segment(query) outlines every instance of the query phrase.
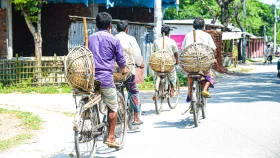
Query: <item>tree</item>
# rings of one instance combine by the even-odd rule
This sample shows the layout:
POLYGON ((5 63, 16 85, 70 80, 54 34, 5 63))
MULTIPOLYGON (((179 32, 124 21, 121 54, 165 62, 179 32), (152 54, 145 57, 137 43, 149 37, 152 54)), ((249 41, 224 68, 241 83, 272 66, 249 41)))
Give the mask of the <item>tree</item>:
POLYGON ((12 3, 15 4, 15 9, 21 11, 25 19, 27 25, 30 31, 34 38, 35 50, 35 54, 37 62, 37 64, 38 70, 37 68, 38 76, 36 77, 40 77, 40 73, 41 71, 40 66, 41 68, 42 47, 42 41, 43 43, 41 32, 41 12, 42 4, 46 2, 43 0, 11 0, 12 3))
POLYGON ((213 10, 210 5, 209 6, 207 1, 207 4, 204 0, 200 0, 203 5, 208 8, 208 9, 212 15, 213 19, 212 23, 215 23, 220 15, 220 20, 223 25, 227 28, 227 27, 231 21, 232 21, 233 17, 237 16, 237 15, 242 3, 245 1, 243 0, 215 0, 219 7, 219 10, 221 11, 215 10, 213 10))

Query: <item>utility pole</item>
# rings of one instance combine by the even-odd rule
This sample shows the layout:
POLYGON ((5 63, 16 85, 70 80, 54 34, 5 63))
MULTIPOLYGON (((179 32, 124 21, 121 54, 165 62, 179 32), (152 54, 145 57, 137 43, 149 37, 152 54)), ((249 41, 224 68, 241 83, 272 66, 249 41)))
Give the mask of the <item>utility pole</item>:
POLYGON ((276 36, 277 30, 277 4, 278 0, 276 0, 274 12, 275 13, 274 18, 275 18, 274 21, 274 51, 273 52, 275 53, 277 49, 277 45, 276 47, 277 43, 276 42, 277 34, 276 36))
POLYGON ((154 40, 158 40, 156 39, 160 38, 161 34, 162 20, 162 0, 154 0, 154 21, 155 25, 154 32, 154 40))
POLYGON ((244 0, 243 5, 243 21, 242 23, 243 27, 242 25, 243 29, 242 30, 243 34, 242 43, 242 63, 245 63, 246 61, 246 31, 245 26, 246 12, 246 0, 244 0))

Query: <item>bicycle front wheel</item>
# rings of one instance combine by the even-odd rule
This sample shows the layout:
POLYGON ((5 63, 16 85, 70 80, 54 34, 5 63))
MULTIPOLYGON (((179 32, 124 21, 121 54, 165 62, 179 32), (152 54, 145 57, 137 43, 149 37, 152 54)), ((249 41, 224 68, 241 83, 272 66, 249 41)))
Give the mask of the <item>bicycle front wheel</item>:
POLYGON ((115 137, 116 141, 120 144, 120 148, 118 148, 118 150, 122 149, 124 146, 126 138, 127 132, 127 124, 128 120, 126 110, 127 110, 126 107, 125 101, 122 95, 118 92, 118 105, 119 105, 117 113, 117 122, 115 130, 115 137))
POLYGON ((87 103, 88 103, 88 98, 86 98, 80 101, 76 111, 76 115, 75 119, 76 127, 74 134, 74 138, 75 148, 77 158, 93 158, 96 152, 97 146, 97 141, 96 137, 93 132, 93 127, 98 124, 97 115, 97 111, 96 110, 97 106, 94 106, 94 108, 89 109, 82 115, 81 116, 82 111, 82 107, 87 103))
MULTIPOLYGON (((173 97, 171 99, 170 94, 170 89, 169 92, 169 97, 167 98, 168 104, 170 108, 170 109, 174 109, 177 105, 179 100, 180 90, 180 84, 178 78, 177 78, 176 82, 176 86, 174 87, 175 93, 173 97)), ((171 83, 169 83, 169 87, 171 88, 171 83)))

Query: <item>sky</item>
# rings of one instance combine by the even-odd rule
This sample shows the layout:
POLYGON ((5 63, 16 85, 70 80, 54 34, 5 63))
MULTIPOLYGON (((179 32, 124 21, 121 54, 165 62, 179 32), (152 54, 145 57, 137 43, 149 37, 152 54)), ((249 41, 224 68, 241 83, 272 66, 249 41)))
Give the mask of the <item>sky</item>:
POLYGON ((276 0, 258 0, 260 1, 267 4, 271 4, 276 2, 276 0))

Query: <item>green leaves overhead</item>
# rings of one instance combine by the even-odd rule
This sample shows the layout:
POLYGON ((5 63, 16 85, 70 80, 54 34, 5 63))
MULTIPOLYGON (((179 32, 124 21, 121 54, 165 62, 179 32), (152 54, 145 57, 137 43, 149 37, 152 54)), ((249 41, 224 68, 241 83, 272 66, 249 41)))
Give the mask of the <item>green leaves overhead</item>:
POLYGON ((12 3, 16 5, 15 6, 16 10, 22 11, 26 13, 27 15, 28 20, 32 21, 33 22, 37 22, 37 16, 40 11, 41 11, 41 7, 40 5, 46 1, 43 0, 11 0, 12 3))
MULTIPOLYGON (((229 1, 221 0, 204 0, 204 2, 201 0, 180 0, 180 8, 178 12, 174 8, 170 8, 166 10, 164 15, 164 19, 169 20, 176 19, 180 20, 185 19, 193 19, 198 16, 202 17, 206 19, 213 19, 214 16, 217 16, 219 21, 223 24, 225 24, 227 18, 223 18, 222 9, 218 3, 227 2, 228 4, 227 12, 229 17, 234 13, 234 9, 240 2, 240 0, 227 0, 229 1), (211 8, 212 14, 210 11, 211 8)), ((246 0, 246 13, 245 26, 248 32, 253 34, 257 36, 264 36, 264 26, 266 26, 266 35, 271 38, 268 39, 273 39, 274 12, 274 5, 271 6, 263 3, 258 0, 246 0)), ((232 18, 229 25, 233 25, 237 27, 242 27, 243 11, 243 3, 238 10, 238 14, 232 18)), ((280 29, 280 24, 279 22, 279 27, 276 27, 280 29)), ((280 35, 280 31, 276 33, 280 35)), ((279 43, 280 43, 280 38, 278 39, 279 43)))

